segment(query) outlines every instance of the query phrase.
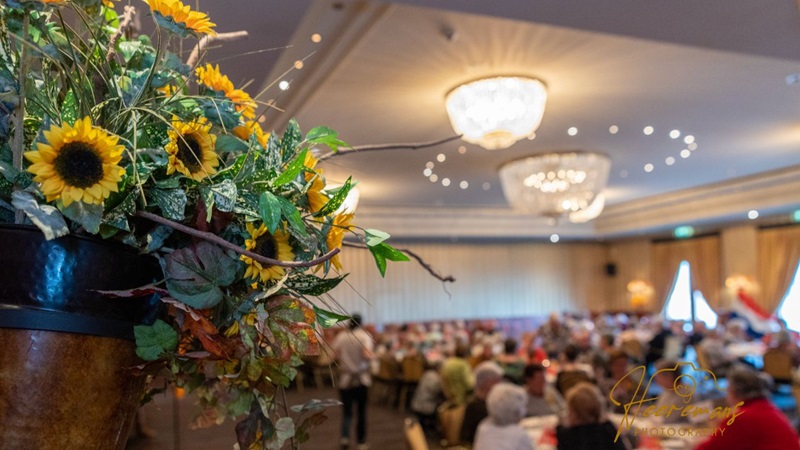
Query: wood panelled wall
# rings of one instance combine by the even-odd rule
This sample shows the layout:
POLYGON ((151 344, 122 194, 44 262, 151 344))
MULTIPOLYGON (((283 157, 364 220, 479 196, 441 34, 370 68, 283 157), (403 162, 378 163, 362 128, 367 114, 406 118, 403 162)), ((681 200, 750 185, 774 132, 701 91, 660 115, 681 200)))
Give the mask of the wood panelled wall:
MULTIPOLYGON (((452 319, 476 319, 544 316, 554 311, 607 310, 630 310, 627 283, 635 278, 654 282, 654 272, 665 263, 657 258, 665 252, 647 238, 609 243, 528 243, 512 242, 490 243, 413 243, 392 242, 397 247, 410 249, 420 255, 438 272, 456 277, 456 283, 441 284, 415 262, 389 263, 385 279, 381 278, 368 251, 346 247, 341 257, 344 267, 351 275, 326 298, 321 299, 325 307, 351 313, 360 311, 367 322, 377 324, 452 319), (606 274, 606 266, 613 263, 617 272, 613 276, 606 274)), ((692 252, 693 261, 712 271, 704 276, 720 287, 704 293, 713 307, 726 307, 729 301, 722 293, 723 281, 730 275, 766 276, 757 259, 760 237, 765 233, 786 235, 786 239, 800 239, 800 227, 764 230, 753 227, 729 228, 711 239, 719 242, 709 247, 700 237, 696 244, 704 250, 692 252)), ((777 305, 774 299, 756 299, 772 311, 777 305)), ((664 299, 655 299, 650 309, 657 312, 664 299)), ((674 248, 695 247, 690 239, 674 248)), ((668 252, 673 260, 674 252, 668 252)))

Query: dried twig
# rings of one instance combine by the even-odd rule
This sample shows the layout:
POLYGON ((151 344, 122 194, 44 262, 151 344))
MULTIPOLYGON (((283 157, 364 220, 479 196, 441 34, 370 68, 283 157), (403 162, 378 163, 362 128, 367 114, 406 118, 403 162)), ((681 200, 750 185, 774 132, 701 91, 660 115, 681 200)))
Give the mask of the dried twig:
POLYGON ((181 224, 152 213, 144 211, 137 211, 135 215, 169 227, 186 234, 200 238, 213 243, 242 255, 249 257, 256 261, 274 266, 291 268, 312 267, 328 260, 340 252, 340 249, 334 249, 320 257, 310 261, 294 261, 290 262, 277 260, 260 255, 249 251, 223 239, 215 234, 198 230, 181 224))
MULTIPOLYGON (((395 248, 397 250, 409 256, 414 259, 427 271, 435 278, 444 283, 449 282, 454 282, 457 280, 451 275, 444 276, 434 270, 431 265, 426 262, 418 255, 409 249, 395 248)), ((367 245, 349 242, 343 242, 343 246, 355 248, 368 249, 367 245)))
POLYGON ((449 142, 461 138, 461 135, 457 135, 446 138, 433 141, 417 143, 402 143, 390 144, 368 145, 349 147, 336 151, 332 151, 319 156, 318 161, 323 161, 330 158, 355 153, 360 153, 372 151, 395 150, 405 149, 408 150, 416 150, 431 147, 449 142))
POLYGON ((108 52, 106 56, 106 61, 111 62, 114 58, 116 54, 116 43, 128 27, 130 27, 136 12, 135 8, 127 4, 124 8, 124 12, 120 21, 120 25, 116 31, 111 37, 109 41, 108 52))
MULTIPOLYGON (((31 61, 29 56, 28 47, 24 42, 21 46, 21 50, 19 66, 19 83, 18 102, 13 120, 14 126, 14 137, 12 147, 12 161, 14 168, 18 171, 23 171, 23 154, 25 145, 24 132, 24 123, 26 100, 26 89, 27 75, 31 61)), ((22 39, 24 40, 28 38, 30 22, 30 11, 26 9, 23 19, 23 24, 22 39)), ((15 223, 23 223, 24 219, 24 213, 20 210, 15 211, 15 223)))
POLYGON ((229 42, 249 37, 248 36, 248 32, 244 30, 240 31, 221 33, 214 35, 208 35, 199 40, 191 52, 186 64, 192 69, 198 61, 201 53, 210 45, 217 42, 229 42))

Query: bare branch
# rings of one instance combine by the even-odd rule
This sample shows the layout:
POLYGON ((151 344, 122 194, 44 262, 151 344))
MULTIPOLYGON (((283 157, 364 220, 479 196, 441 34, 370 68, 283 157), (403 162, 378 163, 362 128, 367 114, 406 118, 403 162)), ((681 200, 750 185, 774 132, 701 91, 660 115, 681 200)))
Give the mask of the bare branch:
POLYGON ((198 43, 193 49, 186 63, 190 68, 194 68, 200 57, 200 55, 208 46, 217 42, 229 42, 249 37, 248 36, 248 32, 244 30, 240 31, 221 33, 214 35, 207 35, 200 39, 198 43))
POLYGON ((137 211, 135 215, 169 227, 186 234, 200 238, 213 243, 242 255, 249 257, 256 261, 274 266, 293 268, 312 267, 328 260, 340 252, 340 249, 334 249, 320 257, 310 261, 292 261, 290 262, 277 260, 254 253, 225 240, 215 234, 198 230, 145 211, 137 211))
POLYGON ((407 150, 416 150, 436 146, 442 144, 461 138, 461 135, 457 135, 433 141, 417 143, 402 143, 390 144, 368 145, 350 147, 340 150, 334 152, 334 151, 321 155, 318 159, 318 161, 323 161, 330 158, 360 152, 360 153, 373 151, 394 150, 406 149, 407 150))
MULTIPOLYGON (((435 278, 444 283, 450 282, 454 282, 457 280, 451 275, 444 276, 434 270, 431 265, 424 261, 424 259, 409 249, 395 248, 397 250, 409 256, 414 259, 427 271, 435 278)), ((368 249, 366 245, 358 243, 347 242, 343 242, 343 246, 355 248, 368 249)))
POLYGON ((120 21, 119 27, 111 37, 109 41, 108 50, 106 57, 106 62, 111 62, 114 58, 116 54, 116 44, 118 40, 128 27, 130 27, 136 13, 136 11, 134 7, 127 5, 124 8, 124 12, 120 21))

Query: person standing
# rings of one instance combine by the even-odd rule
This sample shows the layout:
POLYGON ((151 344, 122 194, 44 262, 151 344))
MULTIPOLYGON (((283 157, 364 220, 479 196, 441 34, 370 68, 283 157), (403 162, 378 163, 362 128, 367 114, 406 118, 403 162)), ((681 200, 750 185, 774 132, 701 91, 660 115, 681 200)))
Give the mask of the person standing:
POLYGON ((344 448, 348 448, 350 441, 350 431, 354 404, 357 411, 356 424, 356 436, 359 450, 365 450, 369 447, 366 444, 366 412, 368 388, 371 384, 370 363, 374 346, 372 337, 361 326, 362 317, 358 314, 354 314, 351 319, 349 329, 338 333, 333 342, 332 347, 339 361, 340 373, 338 387, 343 408, 340 445, 344 448))

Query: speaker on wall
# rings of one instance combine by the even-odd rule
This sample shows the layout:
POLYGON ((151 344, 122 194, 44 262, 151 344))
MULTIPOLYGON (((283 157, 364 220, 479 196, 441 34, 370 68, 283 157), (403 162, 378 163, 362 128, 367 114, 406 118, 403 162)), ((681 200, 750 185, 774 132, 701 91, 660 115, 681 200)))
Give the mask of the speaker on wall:
POLYGON ((605 268, 606 274, 610 277, 612 277, 616 275, 617 271, 617 267, 615 263, 606 263, 605 268))

